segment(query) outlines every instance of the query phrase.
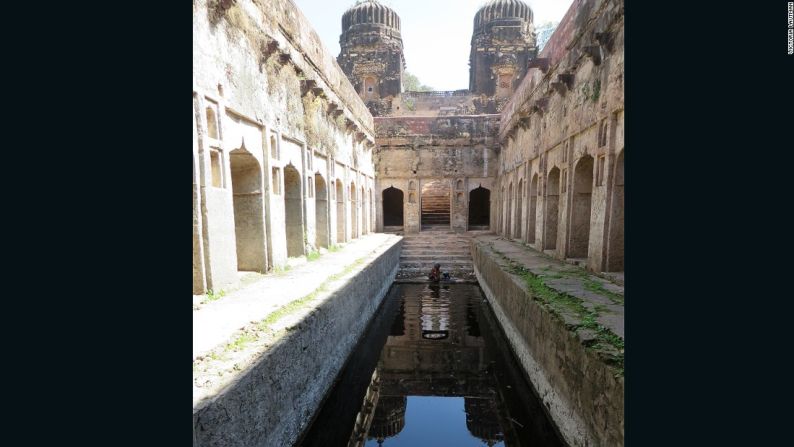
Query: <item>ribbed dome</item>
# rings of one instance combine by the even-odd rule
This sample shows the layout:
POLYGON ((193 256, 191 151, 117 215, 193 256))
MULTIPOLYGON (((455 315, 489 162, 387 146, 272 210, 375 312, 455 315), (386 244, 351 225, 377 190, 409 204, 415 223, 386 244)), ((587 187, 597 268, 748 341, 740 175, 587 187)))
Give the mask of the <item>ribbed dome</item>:
POLYGON ((400 29, 400 18, 393 10, 388 7, 381 4, 375 0, 364 0, 359 2, 345 12, 342 17, 342 30, 344 32, 354 25, 363 24, 379 24, 394 28, 399 31, 400 29))
POLYGON ((491 0, 476 13, 474 20, 474 26, 475 30, 490 22, 500 19, 518 18, 526 20, 530 22, 533 20, 533 13, 529 6, 520 0, 491 0))

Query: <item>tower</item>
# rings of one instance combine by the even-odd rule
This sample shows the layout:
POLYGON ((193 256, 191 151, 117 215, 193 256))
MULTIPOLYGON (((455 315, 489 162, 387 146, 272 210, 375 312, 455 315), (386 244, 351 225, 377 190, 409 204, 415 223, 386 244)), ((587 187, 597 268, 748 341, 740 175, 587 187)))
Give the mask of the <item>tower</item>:
POLYGON ((470 65, 470 85, 469 90, 473 93, 501 99, 507 99, 520 83, 527 71, 527 63, 537 56, 536 36, 533 23, 533 14, 529 6, 519 0, 491 0, 476 13, 474 20, 474 28, 471 42, 470 65))
POLYGON ((342 33, 340 37, 340 54, 337 59, 340 66, 375 117, 391 109, 391 100, 402 92, 402 76, 405 64, 400 29, 400 18, 393 10, 374 0, 364 0, 358 2, 342 15, 342 33))

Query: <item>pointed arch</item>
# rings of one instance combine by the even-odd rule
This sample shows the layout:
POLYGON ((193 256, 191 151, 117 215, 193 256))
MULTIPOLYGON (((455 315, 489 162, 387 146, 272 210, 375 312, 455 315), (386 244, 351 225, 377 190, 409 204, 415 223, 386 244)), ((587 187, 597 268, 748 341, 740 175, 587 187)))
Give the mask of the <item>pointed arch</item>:
POLYGON ((592 203, 592 196, 593 174, 594 162, 593 157, 586 155, 578 160, 574 168, 572 207, 570 233, 570 238, 568 246, 568 257, 577 258, 584 258, 588 257, 588 253, 590 230, 592 203))
POLYGON ((469 206, 468 221, 469 229, 488 229, 490 222, 490 190, 481 186, 478 187, 469 192, 469 206))
POLYGON ((607 271, 624 271, 624 150, 621 150, 616 160, 613 177, 609 232, 607 250, 607 271))
POLYGON ((314 174, 316 191, 315 196, 315 214, 316 236, 316 247, 329 247, 330 241, 328 230, 329 226, 328 215, 329 217, 328 196, 328 191, 326 181, 319 171, 314 174))
POLYGON ((529 206, 527 223, 527 242, 531 243, 535 243, 536 239, 537 215, 538 176, 538 173, 534 174, 530 183, 530 190, 528 199, 529 201, 529 206))
POLYGON ((267 268, 266 232, 265 224, 262 168, 260 162, 247 150, 241 148, 231 151, 229 157, 230 161, 236 248, 237 256, 237 270, 242 271, 266 272, 267 268))
POLYGON ((293 257, 300 256, 305 254, 303 217, 303 197, 301 185, 301 177, 299 172, 291 163, 284 167, 284 189, 285 217, 284 222, 287 241, 287 253, 288 257, 293 257))
POLYGON ((544 231, 543 249, 556 249, 557 233, 559 215, 560 169, 555 166, 551 170, 548 175, 546 181, 546 189, 544 219, 544 231))
POLYGON ((343 184, 340 179, 336 179, 335 184, 336 206, 336 236, 337 243, 342 243, 346 241, 346 228, 345 224, 346 220, 344 190, 343 184))

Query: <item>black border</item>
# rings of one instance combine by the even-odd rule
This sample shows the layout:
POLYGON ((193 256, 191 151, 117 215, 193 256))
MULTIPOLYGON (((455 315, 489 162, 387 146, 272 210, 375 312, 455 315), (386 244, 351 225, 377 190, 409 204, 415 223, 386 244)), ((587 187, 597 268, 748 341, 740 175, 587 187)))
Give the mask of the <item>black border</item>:
MULTIPOLYGON (((185 298, 187 238, 186 164, 187 90, 192 62, 191 19, 184 4, 162 3, 28 5, 29 11, 7 10, 6 91, 15 116, 6 125, 12 141, 7 157, 6 278, 20 289, 6 296, 8 394, 17 405, 11 425, 36 439, 99 439, 117 445, 183 445, 192 436, 188 409, 191 398, 187 365, 192 326, 185 298)), ((626 249, 627 272, 626 446, 765 444, 786 439, 791 392, 788 359, 792 309, 789 303, 790 165, 786 157, 792 148, 793 56, 786 55, 786 2, 780 0, 748 3, 708 2, 670 3, 625 1, 626 141, 633 148, 627 160, 626 249)))

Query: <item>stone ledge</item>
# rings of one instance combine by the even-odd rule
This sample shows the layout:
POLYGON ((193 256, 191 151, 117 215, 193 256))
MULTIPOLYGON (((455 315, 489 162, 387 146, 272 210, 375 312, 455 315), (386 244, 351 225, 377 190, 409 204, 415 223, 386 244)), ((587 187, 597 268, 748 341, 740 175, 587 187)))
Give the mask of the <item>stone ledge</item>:
POLYGON ((472 239, 472 245, 475 273, 516 356, 558 427, 564 439, 572 446, 623 446, 623 378, 613 366, 605 362, 603 357, 588 347, 597 336, 593 331, 578 330, 582 321, 574 314, 555 315, 532 296, 524 279, 511 272, 509 263, 480 240, 472 239))
POLYGON ((388 290, 397 271, 400 249, 400 239, 396 237, 393 243, 380 249, 365 259, 362 265, 332 283, 311 302, 312 306, 300 315, 285 316, 286 322, 279 326, 282 335, 245 366, 215 394, 199 397, 194 395, 193 426, 194 446, 292 445, 317 409, 388 290), (288 402, 282 396, 291 396, 288 402))

